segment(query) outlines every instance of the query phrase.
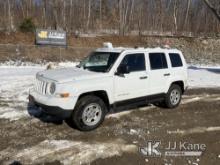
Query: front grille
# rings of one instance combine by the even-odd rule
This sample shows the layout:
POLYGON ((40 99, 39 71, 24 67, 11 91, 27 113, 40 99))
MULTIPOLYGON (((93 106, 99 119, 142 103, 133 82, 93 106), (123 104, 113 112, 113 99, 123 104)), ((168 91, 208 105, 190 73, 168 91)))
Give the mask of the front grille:
POLYGON ((47 88, 49 84, 48 82, 42 80, 36 79, 35 86, 35 90, 39 93, 44 95, 47 94, 47 88))

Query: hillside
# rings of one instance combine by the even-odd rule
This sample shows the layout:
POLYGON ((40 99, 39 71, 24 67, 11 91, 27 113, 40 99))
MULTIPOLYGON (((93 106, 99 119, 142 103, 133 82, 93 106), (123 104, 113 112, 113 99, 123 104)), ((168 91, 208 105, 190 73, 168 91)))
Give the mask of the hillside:
POLYGON ((76 38, 72 35, 68 35, 68 47, 38 46, 35 45, 35 38, 33 33, 11 33, 10 35, 5 33, 0 33, 0 61, 2 62, 12 60, 16 60, 36 62, 37 63, 45 61, 69 61, 67 60, 75 61, 80 59, 85 56, 91 51, 95 48, 101 47, 103 42, 112 42, 114 46, 125 46, 133 47, 137 46, 142 47, 162 47, 167 44, 173 48, 177 48, 183 51, 185 55, 188 62, 195 62, 193 61, 204 63, 210 62, 220 63, 220 38, 200 38, 178 37, 140 36, 86 36, 76 38))

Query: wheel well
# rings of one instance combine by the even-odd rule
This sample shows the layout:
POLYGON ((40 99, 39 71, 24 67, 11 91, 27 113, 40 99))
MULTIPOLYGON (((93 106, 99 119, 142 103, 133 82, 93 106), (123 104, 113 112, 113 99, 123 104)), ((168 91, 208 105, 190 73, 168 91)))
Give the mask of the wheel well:
POLYGON ((106 91, 93 91, 91 92, 84 93, 79 96, 78 100, 83 97, 89 95, 93 95, 98 97, 102 99, 106 105, 108 109, 110 105, 107 93, 106 91))
POLYGON ((185 90, 184 89, 184 82, 182 81, 176 81, 172 83, 171 86, 174 84, 175 84, 181 87, 182 92, 183 94, 185 90))

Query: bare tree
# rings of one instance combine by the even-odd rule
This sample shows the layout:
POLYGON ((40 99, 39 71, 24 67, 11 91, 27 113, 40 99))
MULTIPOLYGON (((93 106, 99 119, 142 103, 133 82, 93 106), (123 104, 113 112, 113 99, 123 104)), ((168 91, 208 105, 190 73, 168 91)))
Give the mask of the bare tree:
POLYGON ((134 3, 134 0, 131 0, 131 5, 130 12, 127 25, 127 28, 129 31, 130 27, 131 20, 133 17, 134 3))
POLYGON ((88 12, 87 19, 87 23, 86 26, 88 31, 90 22, 91 12, 91 0, 89 0, 88 4, 89 2, 88 7, 88 12))
POLYGON ((215 5, 210 2, 210 0, 204 0, 204 1, 206 4, 208 6, 218 19, 220 22, 220 1, 217 1, 217 3, 215 5))
POLYGON ((185 28, 186 25, 188 20, 189 12, 190 7, 191 3, 191 0, 187 0, 187 8, 185 18, 183 27, 185 28))
POLYGON ((47 1, 45 0, 43 2, 43 16, 44 24, 44 28, 48 27, 47 26, 47 19, 46 15, 47 1))
POLYGON ((99 10, 100 14, 99 12, 100 18, 99 17, 100 20, 100 29, 102 29, 102 0, 100 0, 100 3, 99 8, 100 6, 99 10))
POLYGON ((65 31, 67 29, 66 26, 66 0, 64 0, 62 1, 63 5, 62 12, 63 24, 65 31))
POLYGON ((177 20, 178 6, 177 7, 178 3, 177 5, 177 0, 174 0, 174 4, 173 15, 174 21, 175 31, 177 32, 178 29, 177 20))
POLYGON ((9 0, 7 0, 8 8, 8 13, 9 27, 9 31, 14 31, 15 30, 13 17, 12 14, 11 9, 11 5, 12 5, 9 0))
POLYGON ((72 26, 73 18, 74 17, 73 14, 73 8, 74 10, 73 5, 73 0, 70 0, 70 6, 69 15, 70 19, 69 24, 70 30, 72 30, 72 26))
POLYGON ((152 33, 152 31, 159 33, 162 32, 183 32, 187 31, 196 33, 201 32, 205 33, 206 32, 220 33, 220 0, 206 0, 200 1, 184 0, 5 0, 0 2, 0 11, 2 11, 0 17, 0 29, 11 31, 16 30, 25 18, 32 18, 37 27, 51 28, 55 29, 62 28, 69 32, 73 32, 77 30, 87 32, 88 30, 92 30, 100 32, 100 30, 105 29, 117 31, 122 35, 128 34, 130 31, 152 33), (219 19, 211 19, 214 17, 219 19))

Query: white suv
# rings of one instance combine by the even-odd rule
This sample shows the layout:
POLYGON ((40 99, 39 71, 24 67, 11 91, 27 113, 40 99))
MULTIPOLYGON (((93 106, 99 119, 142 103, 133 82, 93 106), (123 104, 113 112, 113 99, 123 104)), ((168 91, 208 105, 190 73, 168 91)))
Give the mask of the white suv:
POLYGON ((122 109, 146 105, 151 103, 157 105, 169 108, 173 108, 178 106, 181 100, 181 96, 187 87, 187 68, 186 63, 181 51, 174 49, 150 48, 113 48, 111 43, 105 43, 103 48, 99 48, 93 52, 86 58, 75 68, 65 68, 48 70, 37 73, 36 78, 36 84, 34 88, 30 90, 29 100, 36 105, 41 107, 46 113, 70 119, 76 128, 83 131, 88 131, 97 128, 103 121, 107 113, 113 110, 122 109))

